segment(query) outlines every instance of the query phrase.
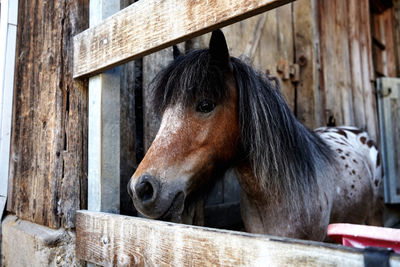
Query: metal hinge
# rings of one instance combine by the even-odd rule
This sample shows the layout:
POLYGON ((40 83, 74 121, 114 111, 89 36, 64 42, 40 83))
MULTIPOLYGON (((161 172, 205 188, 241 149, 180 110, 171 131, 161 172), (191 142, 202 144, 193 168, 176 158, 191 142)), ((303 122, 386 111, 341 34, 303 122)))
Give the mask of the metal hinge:
POLYGON ((290 64, 290 65, 284 60, 282 60, 277 66, 277 72, 282 75, 281 76, 282 80, 285 81, 290 79, 292 83, 296 82, 296 83, 300 81, 300 65, 296 63, 294 64, 290 64))

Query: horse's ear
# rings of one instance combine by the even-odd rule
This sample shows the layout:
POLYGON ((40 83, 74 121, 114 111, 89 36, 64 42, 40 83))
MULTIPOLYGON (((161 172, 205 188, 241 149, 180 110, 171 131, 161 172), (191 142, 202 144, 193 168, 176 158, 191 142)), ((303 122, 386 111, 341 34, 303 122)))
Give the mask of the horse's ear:
POLYGON ((211 62, 211 63, 215 63, 222 67, 225 67, 232 71, 232 67, 231 65, 229 52, 225 37, 223 33, 220 29, 213 31, 211 37, 209 45, 209 51, 211 62))
POLYGON ((177 45, 173 45, 173 59, 175 59, 182 55, 182 54, 177 45))

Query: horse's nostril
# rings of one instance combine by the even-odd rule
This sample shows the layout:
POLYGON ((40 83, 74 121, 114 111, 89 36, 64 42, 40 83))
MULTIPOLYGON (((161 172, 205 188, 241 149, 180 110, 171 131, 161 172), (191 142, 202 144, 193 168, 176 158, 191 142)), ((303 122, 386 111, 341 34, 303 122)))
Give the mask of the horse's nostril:
POLYGON ((154 190, 152 185, 150 182, 146 181, 145 181, 138 184, 137 184, 135 189, 138 197, 142 202, 147 202, 145 201, 151 200, 154 194, 154 190))
POLYGON ((142 204, 147 206, 154 202, 157 197, 159 186, 159 185, 156 178, 150 175, 142 175, 138 180, 134 188, 137 200, 139 200, 142 204))

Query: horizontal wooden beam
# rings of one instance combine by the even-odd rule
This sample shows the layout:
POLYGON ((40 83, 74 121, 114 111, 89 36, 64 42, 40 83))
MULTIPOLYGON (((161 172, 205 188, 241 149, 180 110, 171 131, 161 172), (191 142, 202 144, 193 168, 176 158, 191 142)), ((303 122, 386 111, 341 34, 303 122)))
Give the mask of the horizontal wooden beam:
MULTIPOLYGON (((177 224, 139 218, 97 212, 79 211, 77 215, 76 232, 77 236, 76 247, 77 258, 105 266, 355 266, 364 266, 362 250, 330 244, 252 234, 177 224)), ((390 261, 391 266, 400 266, 400 256, 392 255, 390 261)))
POLYGON ((213 30, 247 18, 287 3, 294 0, 248 0, 244 1, 230 0, 200 0, 196 1, 168 0, 161 1, 155 0, 146 0, 137 2, 113 15, 94 27, 90 28, 74 37, 74 78, 93 75, 131 60, 139 58, 167 47, 213 30))

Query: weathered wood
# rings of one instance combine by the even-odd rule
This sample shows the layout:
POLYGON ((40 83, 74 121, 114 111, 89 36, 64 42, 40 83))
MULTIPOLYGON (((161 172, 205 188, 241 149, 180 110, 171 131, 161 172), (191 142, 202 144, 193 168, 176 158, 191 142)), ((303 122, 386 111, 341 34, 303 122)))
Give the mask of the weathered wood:
POLYGON ((363 75, 362 70, 363 72, 361 57, 361 43, 360 36, 364 32, 363 30, 364 24, 360 22, 361 17, 358 11, 360 5, 354 1, 348 1, 347 6, 348 12, 352 15, 348 17, 348 24, 352 26, 348 28, 349 34, 349 47, 350 63, 352 79, 352 86, 354 107, 358 108, 358 112, 354 112, 354 121, 356 125, 362 126, 366 124, 365 119, 365 111, 363 95, 364 93, 364 88, 362 79, 363 75))
MULTIPOLYGON (((84 211, 79 211, 77 218, 77 233, 76 252, 78 258, 105 266, 243 266, 364 266, 362 250, 329 244, 236 232, 189 226, 124 216, 84 211)), ((400 266, 400 256, 392 255, 390 259, 391 267, 400 266)))
POLYGON ((354 119, 351 90, 350 69, 348 47, 347 25, 346 20, 349 15, 345 6, 346 1, 340 0, 322 1, 320 5, 323 8, 320 10, 321 20, 321 24, 324 29, 321 33, 321 53, 323 69, 325 96, 326 104, 325 109, 330 111, 335 116, 337 124, 354 125, 354 119))
MULTIPOLYGON (((284 96, 291 110, 294 111, 294 101, 295 97, 294 90, 294 86, 290 79, 289 67, 294 63, 293 28, 292 19, 292 5, 288 4, 270 11, 265 15, 262 14, 255 17, 244 20, 226 27, 223 29, 232 56, 239 57, 243 55, 248 56, 246 51, 250 46, 252 51, 252 63, 255 68, 263 72, 267 72, 270 77, 277 78, 284 96), (258 38, 257 28, 261 28, 259 24, 264 21, 264 25, 257 47, 252 47, 255 42, 254 37, 258 38)), ((209 35, 202 37, 204 46, 208 45, 209 35)))
POLYGON ((88 0, 75 0, 66 2, 19 0, 19 7, 13 113, 9 188, 7 209, 21 218, 55 228, 62 226, 73 227, 75 220, 75 211, 86 204, 87 154, 87 80, 72 80, 72 36, 86 28, 88 23, 88 0))
POLYGON ((74 37, 74 74, 75 78, 99 73, 107 69, 133 59, 139 58, 172 45, 192 38, 217 28, 225 26, 284 4, 292 0, 265 0, 259 1, 255 0, 241 1, 228 0, 220 1, 200 1, 194 2, 188 1, 184 3, 178 0, 152 1, 139 1, 122 10, 99 25, 89 29, 74 37))
POLYGON ((294 44, 296 53, 295 58, 296 62, 300 67, 300 80, 296 87, 296 113, 297 119, 311 129, 321 126, 321 115, 318 111, 318 66, 319 62, 318 61, 315 42, 317 42, 316 25, 314 19, 312 0, 300 0, 293 3, 293 15, 294 37, 294 44))
POLYGON ((321 110, 324 111, 324 124, 327 123, 329 116, 334 116, 338 125, 345 124, 350 125, 354 125, 367 130, 372 138, 376 140, 377 134, 377 128, 376 107, 373 82, 374 76, 372 69, 371 35, 370 28, 365 26, 370 24, 369 0, 364 0, 354 3, 350 1, 338 0, 330 1, 316 1, 317 22, 319 34, 319 46, 321 67, 319 84, 320 92, 320 100, 321 110))
MULTIPOLYGON (((373 140, 378 140, 379 136, 378 130, 378 126, 376 100, 375 87, 374 83, 375 77, 373 69, 372 48, 371 46, 372 42, 370 27, 364 27, 360 28, 362 31, 360 35, 361 45, 361 57, 363 84, 364 90, 363 94, 365 111, 364 110, 365 118, 365 126, 361 125, 356 125, 366 129, 373 140)), ((370 10, 369 1, 364 0, 360 2, 358 11, 360 15, 360 25, 370 25, 370 10)))
POLYGON ((396 77, 396 58, 394 46, 395 36, 394 37, 395 31, 393 23, 393 13, 392 9, 388 9, 379 14, 373 13, 372 16, 372 33, 374 42, 372 47, 373 49, 373 55, 375 72, 380 76, 392 77, 396 77))
MULTIPOLYGON (((33 85, 39 87, 34 89, 37 92, 48 86, 49 93, 53 90, 58 94, 62 95, 62 102, 57 102, 53 112, 65 112, 64 119, 61 120, 60 128, 53 128, 56 137, 58 132, 63 133, 61 155, 62 163, 58 166, 54 166, 52 175, 47 174, 47 179, 54 179, 52 184, 55 195, 58 189, 57 209, 48 210, 53 214, 59 217, 61 220, 60 226, 67 228, 73 228, 75 225, 75 213, 78 208, 87 208, 87 178, 88 168, 87 164, 88 156, 88 84, 86 79, 79 81, 72 79, 73 57, 73 47, 72 38, 75 34, 88 26, 88 2, 85 0, 75 0, 61 5, 65 10, 57 23, 61 23, 62 28, 58 28, 58 34, 61 42, 61 48, 58 44, 54 43, 55 48, 62 49, 60 61, 51 62, 51 54, 44 52, 41 56, 49 59, 48 64, 52 63, 52 72, 48 73, 44 70, 40 71, 40 60, 34 57, 29 59, 32 64, 39 64, 38 69, 34 68, 35 75, 51 76, 58 81, 59 88, 52 87, 51 83, 46 85, 45 83, 33 85)), ((54 121, 49 119, 46 121, 42 121, 42 129, 36 128, 37 132, 51 130, 51 125, 58 125, 57 119, 54 121), (43 127, 45 123, 50 124, 50 128, 43 127)), ((46 162, 40 162, 35 171, 39 170, 45 172, 46 162)), ((39 154, 46 150, 45 143, 42 143, 39 150, 35 152, 39 154)), ((40 106, 48 106, 49 104, 45 98, 40 100, 40 106)), ((50 152, 53 156, 58 157, 58 150, 50 152)), ((49 205, 48 199, 45 199, 45 205, 49 205)), ((44 189, 37 187, 38 193, 44 189)), ((37 139, 31 139, 30 142, 37 142, 37 139)), ((43 13, 45 19, 49 13, 43 13)), ((45 33, 41 38, 48 38, 45 33)), ((34 41, 33 46, 38 45, 34 41)), ((28 175, 36 175, 33 172, 28 175)), ((59 38, 55 37, 54 42, 59 38)), ((50 22, 44 22, 45 25, 50 22)), ((40 127, 40 123, 36 126, 40 127)), ((35 138, 35 134, 31 137, 35 138)))
POLYGON ((252 64, 254 60, 255 52, 259 45, 259 42, 264 29, 265 24, 268 12, 266 12, 258 16, 257 22, 253 31, 253 33, 245 48, 244 53, 241 55, 243 56, 245 60, 249 60, 248 64, 252 64))

